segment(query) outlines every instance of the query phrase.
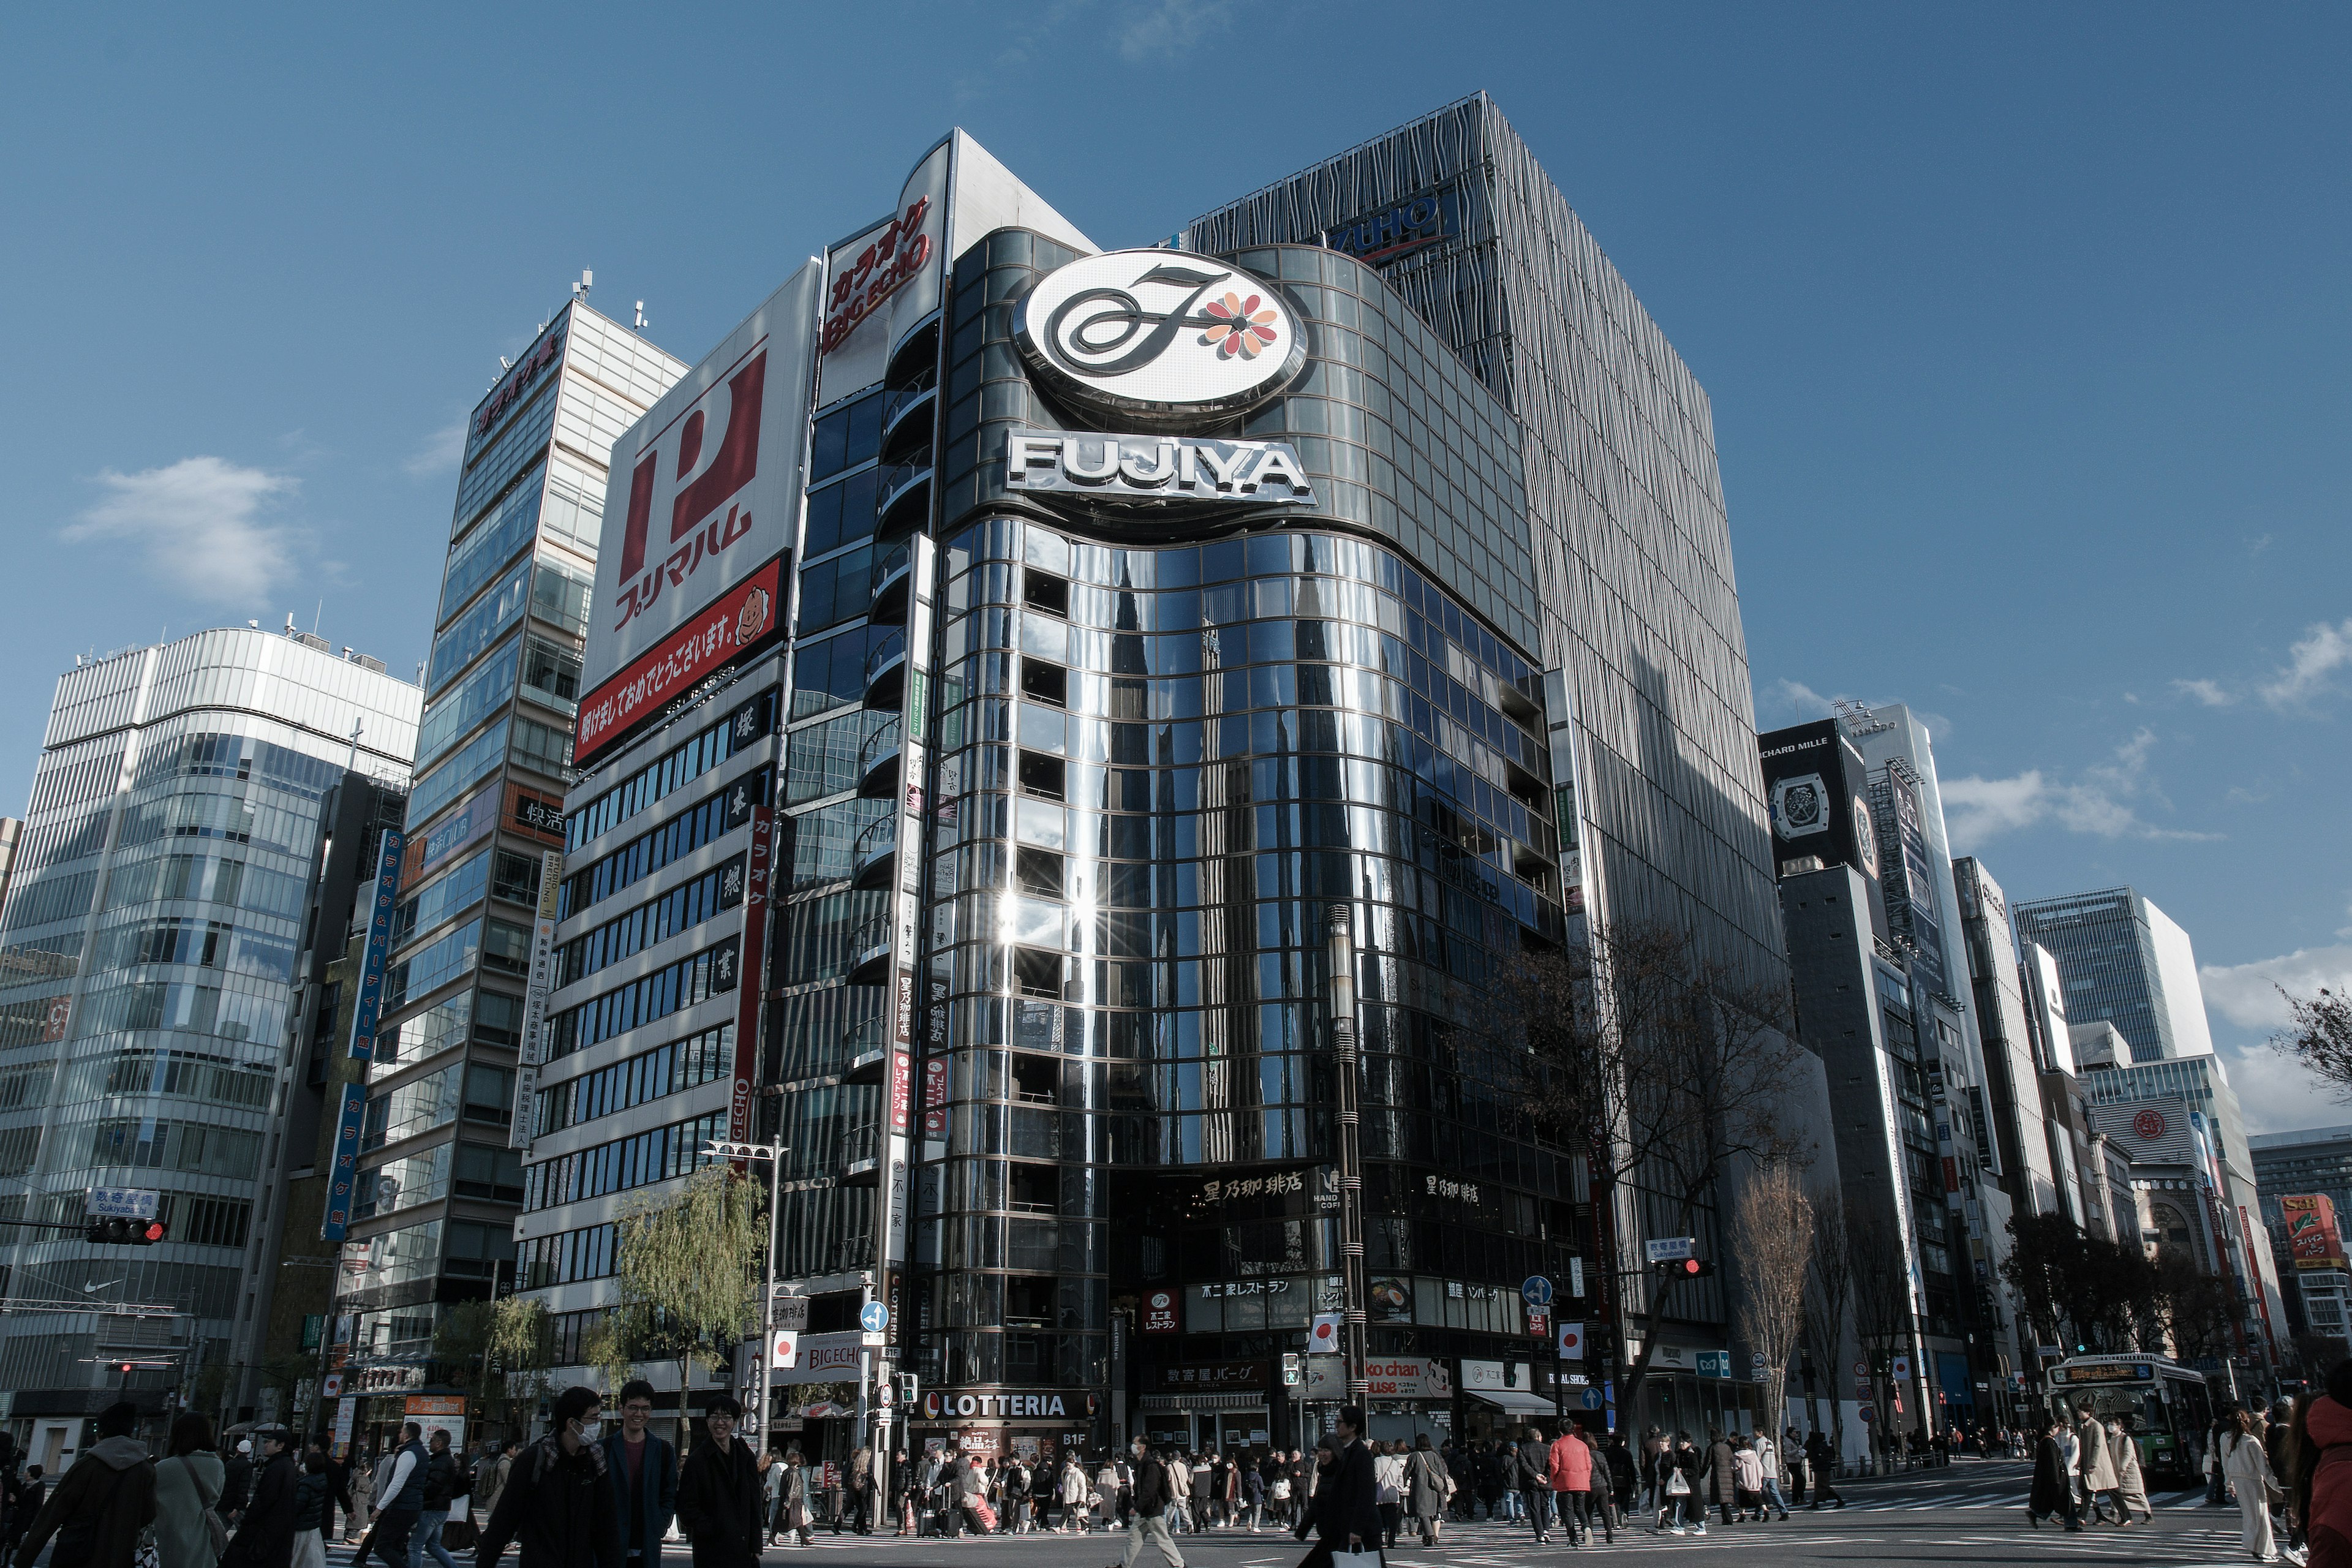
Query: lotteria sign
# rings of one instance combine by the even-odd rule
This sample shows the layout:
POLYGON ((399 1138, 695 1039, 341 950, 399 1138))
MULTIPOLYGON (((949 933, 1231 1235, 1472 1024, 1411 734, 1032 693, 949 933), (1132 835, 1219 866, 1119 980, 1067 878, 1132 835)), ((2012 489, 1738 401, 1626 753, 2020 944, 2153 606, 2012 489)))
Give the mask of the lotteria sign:
POLYGON ((1034 1393, 960 1393, 931 1391, 921 1394, 916 1409, 919 1418, 931 1420, 979 1417, 1068 1419, 1092 1415, 1092 1396, 1064 1391, 1034 1393))

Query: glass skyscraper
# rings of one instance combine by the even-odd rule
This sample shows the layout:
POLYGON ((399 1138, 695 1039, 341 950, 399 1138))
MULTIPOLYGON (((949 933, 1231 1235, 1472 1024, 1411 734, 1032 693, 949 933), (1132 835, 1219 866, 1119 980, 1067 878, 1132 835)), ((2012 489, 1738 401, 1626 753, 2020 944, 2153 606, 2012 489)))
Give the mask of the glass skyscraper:
POLYGON ((54 1430, 68 1447, 122 1379, 110 1358, 136 1357, 128 1382, 144 1407, 160 1418, 166 1389, 188 1390, 213 1414, 254 1410, 257 1364, 276 1349, 259 1342, 262 1246, 278 1203, 279 1121, 301 1065, 287 1062, 288 1017, 323 796, 352 766, 400 784, 405 777, 422 698, 380 663, 290 629, 285 634, 231 627, 102 658, 59 678, 0 936, 0 1205, 11 1216, 79 1224, 92 1186, 154 1190, 169 1239, 152 1249, 91 1248, 79 1234, 9 1231, 0 1239, 9 1310, 0 1326, 0 1386, 15 1391, 12 1415, 38 1463, 54 1430), (156 1306, 184 1316, 135 1320, 90 1308, 156 1306))
MULTIPOLYGON (((530 942, 545 855, 562 845, 562 800, 571 782, 581 658, 613 443, 686 367, 576 299, 562 308, 483 397, 469 418, 429 658, 382 1020, 370 1065, 361 1166, 335 1303, 352 1391, 375 1394, 422 1385, 439 1306, 485 1296, 511 1277, 514 1216, 523 1194, 513 1115, 530 942)), ((359 1409, 359 1429, 399 1417, 396 1400, 359 1409)))
MULTIPOLYGON (((1588 913, 1675 925, 1706 955, 1786 982, 1741 638, 1705 396, 1490 103, 1460 103, 1295 183, 1322 206, 1263 195, 1192 226, 1188 254, 1118 253, 1133 275, 1230 280, 1229 317, 1278 296, 1300 349, 1297 376, 1245 412, 1162 420, 1213 470, 1239 448, 1295 456, 1301 480, 1286 500, 1234 490, 1191 512, 1045 494, 1007 459, 1025 437, 1097 480, 1120 472, 1118 424, 1053 381, 1017 312, 1094 247, 960 132, 920 164, 891 220, 832 250, 806 454, 788 664, 749 640, 601 758, 571 795, 559 971, 519 1256, 522 1286, 544 1292, 567 1353, 610 1307, 619 1207, 690 1172, 722 1128, 743 1019, 761 1024, 758 1131, 786 1146, 778 1270, 807 1300, 803 1364, 777 1375, 776 1415, 805 1421, 804 1447, 845 1455, 868 1412, 829 1396, 878 1358, 921 1377, 908 1436, 1039 1452, 1139 1432, 1221 1446, 1302 1440, 1309 1406, 1340 1397, 1316 1357, 1286 1384, 1282 1364, 1343 1296, 1327 918, 1344 910, 1359 959, 1364 1291, 1379 1435, 1498 1428, 1529 1399, 1519 1280, 1601 1256, 1580 1173, 1536 1138, 1484 1009, 1499 965, 1528 947, 1568 941, 1588 913), (778 825, 773 940, 742 965, 765 989, 764 1017, 733 999, 738 888, 772 799, 778 825), (1431 246, 1392 263, 1333 236, 1388 208, 1431 246), (940 272, 915 305, 871 306, 927 257, 940 272)), ((675 541, 737 492, 685 479, 742 399, 755 337, 778 362, 783 332, 756 314, 645 427, 647 518, 676 467, 675 541)), ((1674 1363, 1724 1346, 1718 1281, 1685 1290, 1690 1318, 1652 1327, 1674 1363)), ((652 689, 675 658, 590 673, 652 689)), ((1737 1394, 1689 1381, 1689 1407, 1718 1413, 1737 1394)), ((732 598, 701 648, 739 634, 732 598)))
POLYGON ((2063 982, 2067 1016, 2075 1025, 2106 1020, 2125 1035, 2138 1063, 2210 1054, 2213 1048, 2190 939, 2179 926, 2137 890, 2128 887, 2019 902, 2014 907, 2019 937, 2042 945, 2056 958, 2063 982))

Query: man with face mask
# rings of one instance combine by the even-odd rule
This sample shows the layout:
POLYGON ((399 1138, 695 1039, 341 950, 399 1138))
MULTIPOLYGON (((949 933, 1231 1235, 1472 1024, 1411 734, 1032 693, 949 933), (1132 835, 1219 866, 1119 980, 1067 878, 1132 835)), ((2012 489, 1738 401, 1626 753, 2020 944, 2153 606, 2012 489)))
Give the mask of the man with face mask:
POLYGON ((509 1540, 520 1545, 520 1568, 624 1568, 617 1497, 608 1477, 604 1450, 600 1445, 602 1398, 593 1389, 574 1385, 554 1401, 552 1430, 517 1457, 477 1549, 477 1568, 494 1568, 509 1540))

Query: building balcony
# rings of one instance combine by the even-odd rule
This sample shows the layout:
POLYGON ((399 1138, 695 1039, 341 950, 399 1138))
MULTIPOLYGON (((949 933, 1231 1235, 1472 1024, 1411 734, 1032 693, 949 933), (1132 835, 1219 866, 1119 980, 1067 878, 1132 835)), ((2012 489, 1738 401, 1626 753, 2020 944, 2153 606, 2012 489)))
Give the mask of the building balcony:
POLYGON ((863 678, 865 691, 863 705, 866 710, 896 712, 903 706, 907 657, 906 638, 903 632, 894 632, 870 651, 864 665, 863 678))
POLYGON ((902 460, 917 449, 929 447, 937 396, 938 372, 935 362, 924 366, 910 384, 890 391, 885 398, 879 451, 884 466, 902 460))
POLYGON ((840 1079, 845 1085, 880 1084, 886 1080, 891 1051, 887 1032, 887 1014, 878 1014, 854 1026, 844 1038, 845 1067, 840 1079))
POLYGON ((898 799, 903 748, 903 720, 895 716, 867 737, 859 752, 857 795, 864 799, 898 799))
POLYGON ((845 978, 852 984, 879 984, 887 977, 894 954, 893 926, 887 912, 866 921, 853 932, 848 943, 849 966, 845 978))
POLYGON ((868 825, 854 842, 852 860, 852 887, 861 889, 885 889, 891 884, 897 856, 898 816, 895 812, 868 825))
POLYGON ((909 459, 878 471, 876 539, 888 540, 919 531, 929 523, 933 474, 931 450, 927 445, 909 459))
POLYGON ((908 621, 912 575, 912 541, 901 543, 875 564, 870 580, 871 593, 868 618, 873 624, 902 626, 908 621))
POLYGON ((878 1117, 853 1124, 845 1131, 839 1151, 841 1161, 840 1184, 845 1186, 874 1186, 879 1184, 881 1162, 881 1123, 878 1117))

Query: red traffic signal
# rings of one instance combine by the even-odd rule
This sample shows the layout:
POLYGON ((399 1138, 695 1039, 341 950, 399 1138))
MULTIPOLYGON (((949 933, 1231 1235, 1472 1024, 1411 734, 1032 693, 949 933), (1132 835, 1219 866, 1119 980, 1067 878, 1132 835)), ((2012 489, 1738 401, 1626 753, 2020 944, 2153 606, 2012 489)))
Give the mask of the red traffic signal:
POLYGON ((152 1218, 144 1219, 111 1216, 89 1218, 85 1223, 84 1235, 87 1242, 97 1245, 146 1247, 167 1239, 168 1229, 163 1221, 152 1218))
POLYGON ((1712 1262, 1694 1258, 1663 1262, 1657 1266, 1664 1277, 1684 1279, 1709 1277, 1715 1273, 1715 1266, 1712 1262))

